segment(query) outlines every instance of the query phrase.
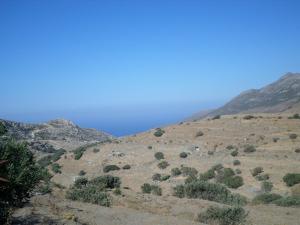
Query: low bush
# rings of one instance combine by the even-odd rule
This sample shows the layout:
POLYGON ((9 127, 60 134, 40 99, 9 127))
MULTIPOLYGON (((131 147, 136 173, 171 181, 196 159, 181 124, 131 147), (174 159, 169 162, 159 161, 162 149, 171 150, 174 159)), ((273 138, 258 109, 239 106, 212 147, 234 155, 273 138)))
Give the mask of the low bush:
POLYGON ((122 169, 127 170, 131 169, 131 166, 128 164, 127 164, 123 166, 122 169))
POLYGON ((212 120, 220 119, 221 117, 221 115, 217 115, 213 117, 212 116, 212 120))
POLYGON ((170 177, 170 175, 164 175, 161 177, 161 181, 165 181, 169 179, 170 177))
POLYGON ((153 175, 152 178, 153 181, 161 181, 161 174, 157 173, 153 175))
POLYGON ((153 147, 152 146, 148 146, 148 148, 150 151, 153 147))
POLYGON ((157 128, 154 133, 154 136, 156 137, 160 137, 166 132, 160 128, 157 128))
POLYGON ((256 148, 252 145, 246 145, 244 148, 244 152, 247 153, 252 153, 256 151, 256 148))
POLYGON ((297 113, 292 116, 287 118, 290 119, 300 119, 300 115, 297 113))
POLYGON ((242 163, 238 160, 234 160, 233 163, 234 166, 240 165, 242 163))
POLYGON ((62 155, 66 153, 66 150, 62 149, 57 150, 53 155, 52 154, 51 160, 54 162, 58 161, 61 157, 62 155))
POLYGON ((246 220, 247 215, 248 215, 245 210, 241 207, 229 207, 223 208, 219 207, 211 206, 203 213, 198 214, 197 222, 198 221, 202 223, 211 224, 228 225, 235 225, 244 224, 246 220))
POLYGON ((214 151, 210 150, 206 153, 208 153, 208 155, 214 155, 214 151))
POLYGON ((111 199, 109 195, 106 191, 107 191, 107 189, 119 188, 121 183, 119 178, 108 175, 109 176, 103 176, 95 178, 90 181, 89 181, 85 178, 81 178, 77 179, 72 187, 68 190, 66 194, 66 198, 69 199, 76 201, 88 202, 91 203, 109 207, 111 203, 111 199))
POLYGON ((164 154, 161 152, 156 152, 154 155, 154 157, 158 160, 164 159, 164 154))
POLYGON ((231 152, 231 156, 236 157, 238 154, 238 150, 235 150, 231 152))
POLYGON ((214 165, 211 169, 215 171, 218 171, 223 169, 224 168, 222 164, 218 164, 214 165))
POLYGON ((239 169, 235 169, 235 173, 237 174, 241 174, 243 172, 239 169))
POLYGON ((300 184, 297 184, 295 185, 291 188, 292 196, 300 196, 300 184))
POLYGON ((75 160, 79 160, 82 156, 85 151, 89 148, 97 145, 99 143, 93 143, 89 144, 82 146, 79 147, 74 150, 73 149, 74 158, 75 160))
POLYGON ((141 187, 142 192, 145 193, 151 193, 151 185, 148 183, 144 183, 141 187))
POLYGON ((228 177, 223 180, 223 182, 227 187, 236 189, 243 185, 244 184, 243 179, 242 177, 238 176, 230 176, 232 177, 228 177))
POLYGON ((256 117, 251 115, 247 115, 243 117, 243 119, 248 120, 254 119, 256 117))
POLYGON ((98 153, 100 150, 101 149, 95 148, 93 150, 94 153, 98 153))
POLYGON ((204 133, 202 131, 198 131, 195 136, 196 137, 200 137, 204 135, 204 133))
POLYGON ((264 193, 272 192, 271 191, 273 187, 273 184, 271 182, 267 181, 263 181, 261 184, 261 191, 264 193))
POLYGON ((77 175, 82 176, 83 176, 87 173, 83 170, 80 170, 79 174, 77 175))
POLYGON ((181 152, 179 156, 181 157, 179 158, 187 158, 188 154, 185 152, 181 152))
POLYGON ((0 121, 0 136, 4 135, 7 131, 7 129, 2 121, 1 123, 0 121))
POLYGON ((204 173, 200 174, 199 179, 205 181, 209 180, 215 177, 215 171, 216 170, 210 169, 204 173))
POLYGON ((289 134, 289 138, 293 140, 297 138, 299 136, 297 134, 291 133, 293 134, 289 134))
POLYGON ((232 145, 229 145, 225 148, 228 150, 232 150, 236 148, 232 145))
POLYGON ((151 194, 149 193, 156 195, 160 195, 158 196, 162 195, 162 191, 160 187, 156 185, 151 185, 148 183, 144 183, 141 187, 143 193, 144 193, 151 194))
POLYGON ((278 199, 273 202, 275 204, 279 206, 286 207, 295 206, 299 207, 300 205, 300 197, 298 196, 286 196, 288 197, 283 197, 278 199))
POLYGON ((198 180, 196 176, 192 175, 188 176, 185 180, 185 184, 186 184, 194 182, 198 180))
POLYGON ((163 169, 167 168, 169 165, 170 164, 166 161, 160 161, 162 162, 158 163, 157 167, 158 165, 158 168, 163 169))
POLYGON ((223 169, 218 171, 216 177, 216 181, 222 183, 224 182, 224 180, 235 175, 234 171, 230 168, 225 168, 223 169))
POLYGON ((105 167, 104 165, 103 172, 105 173, 109 173, 107 172, 119 170, 121 169, 116 165, 106 165, 105 167))
POLYGON ((295 149, 295 153, 300 153, 300 148, 296 148, 298 149, 295 149))
POLYGON ((260 174, 262 175, 257 175, 255 178, 256 180, 261 181, 265 181, 269 179, 269 174, 260 174))
POLYGON ((118 196, 122 194, 121 189, 120 188, 116 188, 113 192, 114 194, 118 196))
POLYGON ((185 166, 181 167, 181 174, 184 176, 195 176, 199 173, 198 172, 195 168, 190 167, 186 167, 185 166))
POLYGON ((295 185, 296 184, 300 183, 300 174, 298 173, 290 173, 286 174, 283 178, 283 180, 286 184, 286 185, 290 187, 295 185))
POLYGON ((52 164, 51 168, 54 173, 61 173, 61 166, 57 163, 53 163, 55 164, 52 164))
POLYGON ((254 177, 263 172, 263 168, 261 167, 258 167, 254 168, 254 169, 250 171, 253 177, 254 177))
POLYGON ((172 168, 171 173, 172 176, 177 176, 181 175, 181 170, 178 168, 172 168))
POLYGON ((52 162, 51 160, 51 156, 49 155, 47 156, 46 156, 38 160, 37 162, 40 166, 45 168, 45 167, 49 166, 52 162))
POLYGON ((262 193, 264 194, 257 195, 252 201, 253 203, 258 204, 269 204, 281 198, 282 198, 282 196, 277 194, 271 193, 262 193))
POLYGON ((212 201, 223 203, 225 204, 242 205, 246 203, 246 199, 240 195, 236 194, 232 194, 227 188, 220 184, 214 183, 208 183, 210 182, 196 180, 196 181, 182 185, 177 185, 174 189, 174 196, 180 197, 181 198, 185 197, 190 198, 197 198, 212 201))

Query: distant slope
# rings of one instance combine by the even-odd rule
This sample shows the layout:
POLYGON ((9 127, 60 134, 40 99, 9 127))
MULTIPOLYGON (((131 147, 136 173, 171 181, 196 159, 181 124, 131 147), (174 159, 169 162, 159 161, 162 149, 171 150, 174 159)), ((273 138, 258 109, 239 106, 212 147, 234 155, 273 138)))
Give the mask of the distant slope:
POLYGON ((100 142, 110 140, 114 137, 104 132, 93 129, 81 128, 70 121, 62 119, 53 120, 46 123, 38 124, 30 124, 11 121, 5 120, 0 119, 0 120, 5 126, 8 131, 6 135, 14 138, 17 140, 22 140, 27 141, 33 150, 45 152, 50 153, 54 151, 58 148, 64 148, 67 150, 71 150, 81 145, 96 142, 100 142))
POLYGON ((240 113, 275 113, 287 111, 292 111, 292 109, 300 109, 300 73, 288 73, 277 81, 260 89, 254 89, 246 91, 242 93, 220 108, 201 116, 196 118, 198 119, 210 116, 221 115, 228 115, 240 113))

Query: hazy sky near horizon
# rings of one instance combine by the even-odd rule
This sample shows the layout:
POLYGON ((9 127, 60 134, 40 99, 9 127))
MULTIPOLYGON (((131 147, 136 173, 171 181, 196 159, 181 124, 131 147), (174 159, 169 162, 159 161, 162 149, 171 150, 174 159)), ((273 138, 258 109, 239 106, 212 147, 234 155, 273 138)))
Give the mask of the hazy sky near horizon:
POLYGON ((37 122, 59 117, 68 117, 81 125, 102 128, 119 135, 142 130, 149 127, 176 121, 202 109, 213 108, 221 105, 242 91, 251 88, 258 88, 274 81, 287 72, 300 72, 300 0, 253 0, 249 1, 231 0, 208 1, 176 0, 128 0, 86 1, 80 0, 22 1, 0 0, 0 76, 1 80, 0 97, 1 104, 0 118, 37 122), (138 120, 132 129, 127 126, 138 120), (125 124, 117 126, 126 120, 125 124))

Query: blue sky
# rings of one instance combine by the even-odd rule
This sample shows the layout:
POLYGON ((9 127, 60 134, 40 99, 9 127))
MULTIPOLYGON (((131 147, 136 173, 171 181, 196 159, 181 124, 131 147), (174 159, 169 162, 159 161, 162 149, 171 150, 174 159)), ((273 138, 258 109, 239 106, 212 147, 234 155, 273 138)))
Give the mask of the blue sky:
POLYGON ((0 114, 1 118, 31 122, 38 122, 60 117, 71 119, 80 125, 103 129, 118 135, 133 133, 153 127, 177 121, 200 110, 220 106, 240 92, 250 88, 258 88, 275 80, 285 73, 300 71, 300 1, 294 0, 250 1, 234 0, 204 1, 180 0, 144 0, 130 1, 122 0, 92 1, 66 0, 22 1, 0 0, 0 76, 1 80, 0 97, 1 105, 0 114))

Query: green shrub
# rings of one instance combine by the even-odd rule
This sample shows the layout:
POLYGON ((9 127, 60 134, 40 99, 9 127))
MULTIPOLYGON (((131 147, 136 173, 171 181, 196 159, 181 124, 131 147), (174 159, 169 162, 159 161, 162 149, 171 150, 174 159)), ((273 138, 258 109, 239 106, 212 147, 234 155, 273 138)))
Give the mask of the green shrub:
POLYGON ((101 149, 95 148, 93 150, 94 153, 98 153, 100 150, 101 149))
POLYGON ((227 187, 236 189, 237 188, 243 185, 244 184, 243 179, 242 177, 238 176, 233 176, 225 178, 223 182, 227 187))
POLYGON ((210 150, 206 153, 208 153, 208 155, 214 155, 214 151, 210 150))
POLYGON ((105 173, 109 173, 107 172, 119 170, 121 169, 116 165, 107 165, 103 168, 103 172, 105 173))
POLYGON ((238 160, 234 160, 233 163, 234 166, 240 165, 242 163, 238 160))
POLYGON ((290 187, 296 184, 300 183, 300 174, 298 173, 289 173, 287 174, 283 177, 283 181, 287 184, 286 185, 290 187))
POLYGON ((161 181, 161 174, 156 173, 156 174, 153 175, 152 178, 153 181, 161 181))
POLYGON ((117 196, 122 194, 122 193, 120 188, 116 188, 113 192, 116 196, 117 194, 117 196))
POLYGON ((277 194, 271 193, 264 193, 262 194, 261 194, 255 197, 252 202, 256 204, 269 204, 283 197, 277 194))
POLYGON ((127 170, 131 169, 131 166, 128 164, 127 164, 123 166, 122 169, 127 170))
POLYGON ((37 189, 35 190, 38 192, 43 195, 47 194, 52 192, 52 189, 50 183, 46 183, 38 185, 37 189))
POLYGON ((160 137, 166 132, 160 128, 157 128, 154 133, 154 136, 156 137, 160 137))
POLYGON ((89 148, 97 145, 99 143, 93 143, 89 144, 82 146, 79 147, 74 150, 73 149, 74 158, 75 160, 79 160, 82 156, 85 151, 89 148))
POLYGON ((74 183, 73 186, 76 188, 80 188, 85 187, 88 183, 88 179, 86 178, 77 178, 74 183))
POLYGON ((211 169, 215 171, 218 171, 223 169, 224 168, 222 164, 218 164, 214 165, 211 169))
POLYGON ((261 167, 258 167, 254 168, 254 169, 250 171, 253 177, 254 177, 263 172, 263 168, 261 167))
POLYGON ((235 169, 235 173, 237 174, 241 174, 243 172, 239 169, 235 169))
POLYGON ((161 169, 164 169, 168 167, 169 165, 170 164, 166 161, 162 161, 159 163, 158 164, 157 166, 161 169))
POLYGON ((223 183, 225 179, 228 179, 226 178, 231 177, 235 175, 234 171, 230 168, 225 168, 222 170, 220 170, 217 172, 216 179, 217 182, 223 183))
POLYGON ((247 115, 242 118, 246 120, 251 120, 251 119, 255 118, 255 117, 251 115, 247 115))
POLYGON ((172 176, 177 176, 181 175, 181 170, 178 168, 172 168, 171 173, 172 176))
POLYGON ((271 192, 272 188, 273 188, 273 184, 271 182, 267 181, 263 181, 261 184, 261 191, 265 193, 271 192))
POLYGON ((185 184, 191 183, 197 181, 197 177, 193 175, 188 176, 185 180, 185 184))
POLYGON ((184 176, 195 176, 199 173, 198 172, 195 168, 190 167, 186 167, 185 166, 181 167, 181 174, 184 176))
POLYGON ((256 151, 256 148, 252 145, 248 145, 244 147, 244 152, 247 153, 251 153, 256 151))
POLYGON ((300 115, 297 113, 292 116, 287 118, 290 119, 300 119, 300 115))
POLYGON ((256 180, 261 181, 265 181, 269 179, 269 175, 267 174, 263 174, 261 175, 257 175, 255 178, 256 180))
POLYGON ((273 202, 275 204, 279 206, 286 207, 295 206, 299 207, 300 205, 300 197, 298 196, 286 196, 288 197, 283 197, 278 199, 273 202))
POLYGON ((61 173, 61 166, 57 163, 53 163, 55 164, 52 164, 51 168, 54 173, 61 173))
POLYGON ((148 183, 144 183, 141 187, 142 192, 145 193, 151 193, 151 185, 148 183))
POLYGON ((153 147, 152 146, 148 146, 148 149, 152 149, 153 147))
POLYGON ((200 174, 199 179, 205 181, 209 180, 215 177, 215 171, 212 169, 210 169, 204 173, 200 174))
POLYGON ((154 157, 158 160, 164 159, 164 154, 161 152, 156 152, 154 155, 154 157))
POLYGON ((298 149, 295 149, 295 153, 300 153, 300 148, 296 148, 298 149))
POLYGON ((189 155, 185 152, 181 152, 179 156, 181 157, 179 158, 185 158, 189 155))
POLYGON ((1 123, 0 121, 0 136, 4 135, 7 131, 7 129, 2 121, 1 123))
POLYGON ((246 199, 243 197, 237 194, 232 194, 227 188, 220 184, 215 183, 211 183, 197 180, 193 182, 182 185, 176 186, 173 191, 174 191, 174 195, 181 198, 185 197, 190 198, 197 198, 212 201, 218 202, 226 204, 238 204, 238 205, 246 203, 246 199))
POLYGON ((170 177, 170 175, 164 175, 161 177, 161 181, 165 181, 169 179, 170 177))
POLYGON ((235 157, 236 156, 238 155, 238 150, 235 150, 231 152, 231 156, 235 157))
POLYGON ((233 145, 229 145, 225 148, 228 150, 231 150, 236 149, 233 145))
POLYGON ((291 133, 293 134, 289 134, 289 138, 293 140, 297 138, 299 136, 297 134, 291 133))
POLYGON ((51 156, 49 155, 47 156, 46 156, 38 160, 37 162, 41 167, 45 167, 49 166, 52 162, 51 161, 51 156))
POLYGON ((64 153, 65 155, 66 150, 62 149, 57 150, 53 155, 52 154, 51 160, 54 162, 58 161, 61 157, 64 153))
POLYGON ((202 131, 198 131, 195 136, 195 137, 199 137, 204 135, 204 133, 202 131))
POLYGON ((213 117, 212 120, 220 119, 221 117, 221 115, 217 115, 213 117))
POLYGON ((82 176, 83 176, 87 173, 83 170, 80 170, 79 174, 77 175, 82 176))
POLYGON ((223 208, 219 207, 211 206, 204 213, 200 213, 198 216, 197 221, 208 224, 216 224, 216 222, 220 225, 235 225, 244 224, 246 220, 247 215, 248 215, 242 207, 230 207, 223 208))
POLYGON ((121 181, 119 177, 108 175, 103 175, 105 176, 100 176, 93 179, 88 182, 88 184, 95 185, 99 187, 97 188, 110 189, 119 188, 121 184, 121 181))

